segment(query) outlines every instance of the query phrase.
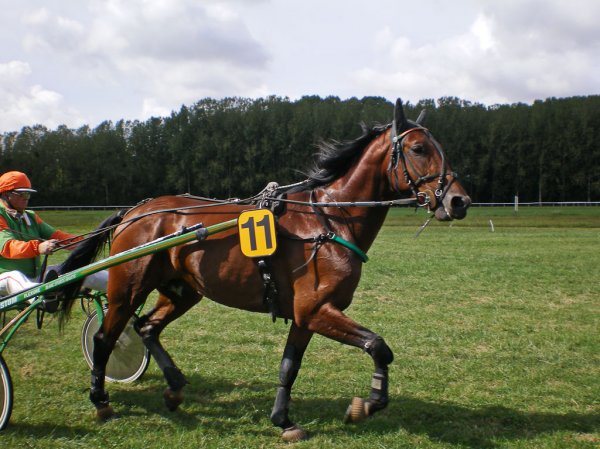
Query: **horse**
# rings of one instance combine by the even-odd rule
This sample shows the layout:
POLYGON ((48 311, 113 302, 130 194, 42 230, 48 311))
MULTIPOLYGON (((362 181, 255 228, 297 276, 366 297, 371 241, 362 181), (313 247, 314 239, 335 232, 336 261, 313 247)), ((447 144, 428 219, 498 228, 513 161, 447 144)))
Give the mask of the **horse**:
MULTIPOLYGON (((158 290, 158 298, 154 307, 136 321, 135 328, 163 373, 167 384, 163 399, 170 410, 176 410, 183 400, 183 389, 188 381, 160 342, 159 336, 164 328, 206 297, 220 304, 253 312, 270 313, 291 322, 279 369, 279 381, 270 418, 286 442, 308 439, 308 432, 289 417, 290 396, 306 349, 314 333, 363 350, 372 358, 374 365, 370 394, 367 399, 353 398, 346 412, 345 422, 360 422, 388 406, 388 366, 393 360, 393 353, 382 337, 348 317, 344 311, 351 303, 361 275, 362 264, 386 217, 390 204, 401 199, 422 203, 439 220, 463 219, 472 201, 452 170, 440 145, 426 127, 405 117, 401 99, 395 103, 393 122, 387 125, 363 126, 363 135, 352 141, 321 143, 314 167, 306 180, 289 187, 272 202, 278 205, 276 230, 278 249, 261 263, 242 254, 237 227, 194 242, 181 245, 109 268, 108 308, 103 324, 94 337, 90 398, 100 419, 107 419, 114 413, 104 386, 106 364, 117 339, 131 317, 152 291, 158 290), (275 307, 265 301, 266 291, 276 292, 275 307), (351 207, 363 203, 374 207, 351 207), (269 283, 264 283, 266 265, 269 283)), ((111 254, 122 252, 199 222, 208 227, 237 217, 250 206, 231 201, 216 202, 189 196, 162 196, 110 217, 99 226, 98 231, 80 245, 63 264, 63 272, 88 263, 112 233, 111 254)), ((61 311, 67 315, 73 301, 65 300, 61 311)))

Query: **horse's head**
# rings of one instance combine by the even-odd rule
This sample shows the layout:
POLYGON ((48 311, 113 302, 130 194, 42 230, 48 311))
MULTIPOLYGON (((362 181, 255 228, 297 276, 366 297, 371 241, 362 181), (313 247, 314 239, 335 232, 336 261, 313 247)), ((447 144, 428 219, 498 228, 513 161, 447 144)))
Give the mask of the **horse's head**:
POLYGON ((394 111, 394 118, 391 131, 392 149, 388 171, 391 186, 397 193, 412 192, 420 205, 428 207, 430 211, 435 212, 435 217, 439 220, 444 221, 464 218, 471 203, 470 198, 452 170, 440 145, 426 128, 420 125, 423 118, 423 112, 415 122, 407 120, 404 114, 401 100, 397 99, 394 111))

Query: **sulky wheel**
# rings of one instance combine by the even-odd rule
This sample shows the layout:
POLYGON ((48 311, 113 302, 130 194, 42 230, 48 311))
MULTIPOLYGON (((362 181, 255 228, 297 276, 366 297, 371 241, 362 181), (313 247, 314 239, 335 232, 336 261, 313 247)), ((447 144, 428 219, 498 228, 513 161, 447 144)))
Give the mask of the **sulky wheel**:
POLYGON ((13 398, 13 391, 11 377, 6 363, 0 353, 0 430, 4 430, 9 421, 12 412, 13 398))
MULTIPOLYGON (((133 316, 130 320, 117 341, 106 367, 106 379, 109 381, 127 383, 134 382, 142 376, 148 367, 150 356, 149 352, 143 343, 141 338, 136 332, 133 325, 137 317, 133 316)), ((92 311, 86 319, 82 329, 81 341, 84 357, 90 369, 93 367, 92 358, 94 342, 93 338, 99 327, 99 323, 97 311, 92 311)))

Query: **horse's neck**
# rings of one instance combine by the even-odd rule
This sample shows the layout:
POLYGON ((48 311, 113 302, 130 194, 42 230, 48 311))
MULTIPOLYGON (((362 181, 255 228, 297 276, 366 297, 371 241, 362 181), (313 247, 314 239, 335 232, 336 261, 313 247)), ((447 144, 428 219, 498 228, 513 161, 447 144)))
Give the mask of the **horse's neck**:
MULTIPOLYGON (((389 207, 373 207, 351 206, 342 208, 332 207, 323 209, 327 228, 326 231, 331 231, 344 238, 357 244, 362 250, 367 251, 372 244, 385 220, 389 207)), ((342 192, 329 189, 325 189, 316 191, 313 198, 314 202, 333 202, 362 201, 352 197, 349 197, 342 192)))
MULTIPOLYGON (((387 194, 388 186, 386 174, 386 147, 388 140, 378 139, 363 154, 357 163, 345 175, 328 186, 318 190, 315 195, 317 201, 329 202, 334 201, 342 202, 371 201, 375 202, 390 199, 387 194)), ((370 247, 384 222, 389 208, 385 207, 348 207, 335 216, 340 217, 336 221, 336 232, 340 232, 346 238, 353 240, 365 251, 370 247)))

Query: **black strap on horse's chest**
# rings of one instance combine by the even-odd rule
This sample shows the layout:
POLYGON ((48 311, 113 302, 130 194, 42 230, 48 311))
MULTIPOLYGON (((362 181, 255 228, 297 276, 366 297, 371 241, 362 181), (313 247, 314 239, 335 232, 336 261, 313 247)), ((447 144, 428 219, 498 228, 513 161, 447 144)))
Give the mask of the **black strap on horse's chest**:
MULTIPOLYGON (((257 260, 257 264, 263 284, 263 303, 271 315, 273 323, 277 317, 280 316, 279 299, 279 293, 272 273, 271 256, 266 257, 262 257, 257 260)), ((257 203, 257 208, 263 208, 270 209, 277 217, 285 212, 285 204, 277 200, 286 194, 277 194, 277 190, 278 184, 274 182, 270 182, 263 191, 260 199, 257 203)), ((287 317, 285 321, 287 325, 287 317)))
MULTIPOLYGON (((310 204, 317 219, 325 231, 317 236, 308 238, 303 238, 291 235, 279 229, 277 233, 282 236, 296 241, 313 242, 314 245, 312 253, 308 260, 303 264, 295 269, 294 272, 308 265, 315 257, 319 249, 325 242, 332 241, 337 243, 347 248, 356 254, 360 259, 364 263, 368 261, 368 256, 355 244, 335 234, 332 230, 326 217, 321 209, 314 204, 314 189, 310 194, 310 204)), ((258 269, 263 283, 263 303, 272 316, 273 323, 279 315, 280 317, 279 298, 279 293, 272 273, 271 260, 271 256, 267 257, 263 257, 257 260, 258 269)), ((270 208, 277 217, 285 213, 285 202, 277 201, 282 197, 276 195, 277 188, 277 183, 270 183, 262 192, 261 198, 257 203, 257 208, 270 208)))
MULTIPOLYGON (((272 275, 271 259, 266 257, 264 258, 258 259, 257 263, 263 284, 263 303, 271 314, 272 321, 275 322, 280 313, 279 304, 279 293, 275 282, 272 275)), ((285 319, 286 325, 287 323, 287 319, 285 319)))

